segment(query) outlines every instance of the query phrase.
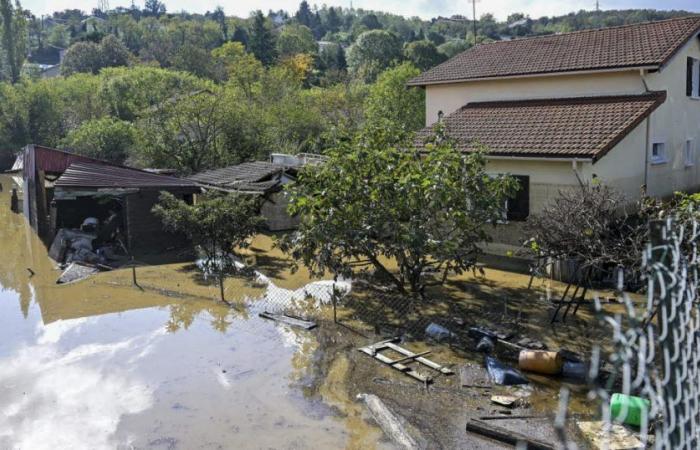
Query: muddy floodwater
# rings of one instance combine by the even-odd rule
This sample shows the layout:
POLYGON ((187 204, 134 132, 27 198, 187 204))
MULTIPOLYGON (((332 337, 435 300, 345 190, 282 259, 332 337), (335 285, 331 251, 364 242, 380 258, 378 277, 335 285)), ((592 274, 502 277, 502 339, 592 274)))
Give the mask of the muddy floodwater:
MULTIPOLYGON (((167 277, 174 290, 185 292, 185 296, 166 295, 151 289, 133 289, 128 270, 101 273, 94 278, 70 285, 59 286, 54 283, 60 273, 48 258, 45 247, 26 226, 24 218, 9 211, 10 178, 1 177, 4 190, 0 196, 0 449, 123 449, 316 448, 370 447, 380 438, 378 429, 341 412, 345 398, 335 398, 328 404, 312 385, 324 386, 315 380, 314 357, 318 346, 312 334, 280 326, 273 322, 227 308, 209 300, 217 295, 216 287, 196 282, 184 265, 143 268, 138 279, 144 286, 167 277)), ((226 285, 229 299, 260 295, 267 287, 233 280, 226 285)), ((299 276, 283 277, 285 289, 299 289, 310 281, 299 276)))
MULTIPOLYGON (((259 235, 244 253, 244 262, 256 271, 247 277, 228 277, 224 294, 233 307, 217 302, 219 287, 202 276, 191 256, 138 254, 137 287, 133 285, 131 269, 108 271, 76 283, 56 285, 60 271, 48 257, 46 249, 20 215, 9 212, 11 178, 0 176, 4 189, 0 194, 0 450, 11 449, 357 449, 394 448, 357 399, 358 394, 374 394, 402 417, 427 448, 509 448, 494 441, 465 432, 465 423, 475 417, 505 414, 489 401, 492 395, 513 395, 526 399, 507 414, 531 416, 539 419, 501 421, 503 426, 550 442, 557 442, 552 420, 559 403, 559 389, 566 384, 571 390, 569 413, 577 417, 594 418, 598 407, 586 398, 586 387, 554 377, 527 375, 531 382, 527 387, 477 386, 485 378, 484 359, 468 338, 453 346, 424 339, 424 331, 431 322, 443 323, 464 335, 470 326, 484 326, 513 333, 514 339, 536 339, 552 350, 566 349, 587 357, 593 344, 605 345, 608 334, 594 317, 589 303, 564 323, 549 324, 554 302, 564 290, 563 284, 538 279, 531 285, 528 276, 493 270, 449 277, 445 285, 429 292, 428 298, 418 306, 383 291, 373 291, 359 280, 311 279, 305 270, 292 271, 292 262, 274 246, 272 236, 259 235), (415 352, 430 351, 430 359, 455 370, 467 366, 472 374, 463 387, 458 376, 437 376, 430 388, 360 352, 358 348, 395 336, 402 336, 401 345, 415 352), (290 308, 317 320, 320 326, 309 332, 258 317, 263 310, 284 311, 290 308), (331 318, 330 295, 333 289, 352 293, 340 300, 337 324, 331 318)), ((517 365, 517 355, 499 355, 507 364, 517 365)), ((621 305, 609 304, 608 312, 622 312, 621 305)))

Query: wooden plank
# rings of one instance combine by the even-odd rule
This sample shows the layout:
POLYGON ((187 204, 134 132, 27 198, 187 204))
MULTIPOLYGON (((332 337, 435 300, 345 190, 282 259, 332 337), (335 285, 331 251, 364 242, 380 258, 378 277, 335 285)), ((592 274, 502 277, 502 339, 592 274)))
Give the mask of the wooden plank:
POLYGON ((417 372, 409 367, 402 364, 394 364, 394 361, 390 358, 382 354, 377 352, 373 352, 372 346, 369 346, 358 349, 362 352, 390 366, 423 383, 431 383, 432 379, 421 374, 417 372))
POLYGON ((428 354, 432 352, 430 351, 425 351, 411 356, 407 356, 398 360, 394 360, 394 364, 399 364, 411 361, 417 358, 428 354))
MULTIPOLYGON (((444 367, 426 358, 418 356, 415 360, 428 367, 447 375, 455 373, 450 369, 444 367)), ((406 356, 413 356, 416 354, 412 352, 391 342, 386 344, 387 347, 393 350, 406 356)))
POLYGON ((316 323, 287 316, 280 314, 276 314, 265 311, 259 314, 260 317, 279 322, 292 326, 299 327, 308 330, 315 328, 317 325, 316 323))
POLYGON ((404 425, 405 420, 390 410, 377 396, 370 394, 359 394, 357 399, 362 400, 376 422, 384 432, 386 436, 403 449, 410 450, 425 448, 425 446, 420 444, 422 436, 417 439, 409 433, 404 425))
POLYGON ((514 431, 499 427, 478 419, 472 419, 467 422, 466 431, 478 434, 505 443, 515 446, 520 442, 526 443, 528 450, 554 450, 555 448, 553 444, 535 439, 514 431))

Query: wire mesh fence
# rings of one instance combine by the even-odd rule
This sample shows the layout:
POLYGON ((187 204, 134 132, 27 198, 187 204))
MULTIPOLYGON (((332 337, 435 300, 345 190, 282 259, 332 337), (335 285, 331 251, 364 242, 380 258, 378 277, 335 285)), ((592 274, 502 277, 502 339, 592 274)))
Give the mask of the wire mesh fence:
MULTIPOLYGON (((633 413, 631 403, 623 403, 620 409, 611 408, 612 392, 640 398, 638 431, 640 446, 661 449, 700 449, 700 309, 698 305, 698 223, 694 221, 679 223, 672 220, 653 221, 650 225, 650 243, 643 257, 643 268, 647 283, 647 302, 640 307, 626 295, 621 296, 626 312, 614 315, 604 314, 600 302, 595 300, 599 319, 609 326, 612 336, 612 351, 605 355, 600 347, 594 347, 589 373, 590 399, 598 402, 603 425, 601 441, 606 445, 612 442, 614 424, 628 422, 633 413)), ((560 397, 562 399, 556 421, 562 443, 565 448, 575 448, 575 438, 566 432, 569 392, 563 387, 560 397)), ((622 290, 622 278, 618 287, 622 290)))

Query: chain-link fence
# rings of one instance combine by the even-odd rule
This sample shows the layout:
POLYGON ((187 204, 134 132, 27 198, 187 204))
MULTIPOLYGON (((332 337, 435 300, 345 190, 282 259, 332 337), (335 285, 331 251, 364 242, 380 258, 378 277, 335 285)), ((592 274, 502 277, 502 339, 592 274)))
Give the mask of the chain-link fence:
MULTIPOLYGON (((624 313, 613 315, 603 314, 600 302, 595 300, 600 319, 611 328, 613 349, 607 356, 603 356, 601 347, 594 347, 589 374, 590 398, 599 401, 603 426, 601 443, 605 446, 614 441, 614 424, 629 422, 628 418, 640 404, 638 427, 631 427, 636 432, 641 446, 662 449, 700 449, 700 309, 698 305, 698 223, 692 221, 682 224, 667 220, 651 222, 650 227, 650 243, 643 257, 644 273, 648 282, 646 303, 639 308, 626 294, 622 299, 625 309, 624 313), (640 398, 637 406, 625 402, 618 410, 611 408, 611 392, 640 398)), ((564 448, 574 448, 576 439, 566 433, 568 391, 562 388, 560 409, 556 421, 564 448)), ((622 279, 618 287, 622 291, 622 279)))

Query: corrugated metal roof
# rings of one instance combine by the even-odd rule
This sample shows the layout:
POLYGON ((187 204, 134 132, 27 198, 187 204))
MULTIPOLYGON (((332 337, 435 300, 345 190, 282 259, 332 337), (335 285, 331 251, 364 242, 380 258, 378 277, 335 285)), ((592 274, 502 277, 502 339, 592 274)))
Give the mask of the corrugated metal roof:
POLYGON ((36 145, 32 145, 35 156, 35 166, 36 170, 42 170, 48 173, 63 173, 73 162, 88 162, 96 164, 111 164, 107 162, 57 149, 36 145))
POLYGON ((73 162, 67 169, 54 183, 57 188, 149 188, 182 187, 197 189, 197 185, 190 180, 151 173, 136 169, 112 165, 89 162, 73 162))
POLYGON ((217 186, 229 186, 234 184, 243 182, 254 183, 262 181, 285 170, 287 166, 261 161, 244 163, 219 169, 215 169, 203 172, 191 176, 187 179, 200 183, 209 184, 217 186))

